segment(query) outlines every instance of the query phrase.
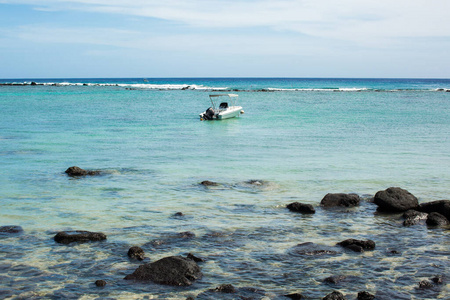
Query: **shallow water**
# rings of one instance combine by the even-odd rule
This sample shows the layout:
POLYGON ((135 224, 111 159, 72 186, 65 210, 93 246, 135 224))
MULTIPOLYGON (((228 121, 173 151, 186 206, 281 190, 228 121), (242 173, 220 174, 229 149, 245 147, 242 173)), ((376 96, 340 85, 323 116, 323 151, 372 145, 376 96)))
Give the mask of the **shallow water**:
POLYGON ((224 283, 264 290, 258 298, 283 299, 282 295, 297 291, 312 299, 319 299, 335 289, 354 299, 358 291, 367 290, 381 299, 446 299, 450 293, 448 229, 435 229, 420 225, 403 228, 401 215, 377 215, 375 205, 366 200, 357 208, 338 210, 316 208, 314 216, 290 213, 284 206, 295 201, 317 205, 325 194, 331 192, 356 193, 368 199, 378 191, 394 185, 405 188, 424 202, 449 198, 450 138, 450 94, 436 89, 449 89, 450 81, 343 80, 217 79, 149 80, 149 84, 194 85, 201 87, 194 90, 147 88, 133 80, 81 80, 72 82, 111 83, 122 85, 40 85, 0 86, 0 141, 1 225, 23 226, 23 234, 0 235, 0 297, 8 299, 90 299, 94 298, 129 299, 183 299, 189 295, 204 299, 218 297, 204 292, 224 283), (122 279, 141 263, 129 260, 126 253, 132 245, 142 246, 149 262, 171 255, 185 255, 190 252, 207 260, 200 264, 204 277, 190 287, 184 288, 127 282, 122 279), (209 107, 208 92, 217 87, 237 88, 245 114, 238 118, 217 122, 200 122, 197 114, 209 107), (295 245, 308 242, 330 247, 347 238, 371 239, 376 242, 376 250, 357 254, 340 249, 335 255, 306 256, 295 252, 295 245), (61 230, 87 230, 105 232, 108 241, 94 243, 58 245, 52 237, 61 230), (102 171, 102 176, 70 178, 63 171, 73 165, 102 171), (418 282, 442 274, 447 280, 431 289, 418 290, 418 282), (346 275, 347 279, 335 285, 323 283, 323 279, 333 275, 346 275), (204 180, 218 181, 219 186, 205 187, 198 184, 204 180), (95 287, 94 282, 100 278, 109 282, 103 289, 95 287), (194 232, 194 237, 179 237, 179 232, 194 232), (277 92, 259 92, 268 88, 278 88, 277 92), (183 211, 183 218, 173 215, 183 211))

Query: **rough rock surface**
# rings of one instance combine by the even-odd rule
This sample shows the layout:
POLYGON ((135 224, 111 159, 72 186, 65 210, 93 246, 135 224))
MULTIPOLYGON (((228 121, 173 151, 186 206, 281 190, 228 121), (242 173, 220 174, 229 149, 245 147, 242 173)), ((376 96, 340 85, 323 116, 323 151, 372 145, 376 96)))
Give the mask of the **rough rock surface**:
POLYGON ((356 194, 334 193, 329 193, 321 200, 320 205, 324 207, 351 207, 358 206, 360 202, 360 197, 356 194))
POLYGON ((324 300, 346 300, 346 299, 342 293, 338 291, 333 291, 333 292, 329 294, 323 298, 321 299, 324 300))
POLYGON ((423 212, 421 212, 414 210, 410 209, 403 214, 403 218, 405 219, 403 223, 404 226, 409 226, 416 225, 422 223, 423 223, 426 221, 428 214, 423 212))
POLYGON ((66 244, 68 244, 74 242, 80 242, 99 241, 106 240, 106 235, 102 233, 98 232, 80 231, 62 231, 64 232, 59 232, 55 235, 54 240, 59 243, 66 244))
POLYGON ((362 292, 358 292, 357 299, 358 300, 371 300, 375 299, 375 296, 366 291, 360 291, 362 292))
POLYGON ((207 180, 203 181, 200 183, 200 184, 204 186, 218 186, 218 183, 216 182, 214 182, 207 180))
POLYGON ((179 286, 189 286, 196 280, 202 278, 202 273, 200 268, 193 260, 178 256, 170 256, 151 263, 145 264, 140 266, 131 274, 127 275, 124 279, 131 280, 152 281, 161 284, 179 286))
POLYGON ((285 295, 285 297, 289 298, 293 300, 299 300, 304 299, 303 295, 299 293, 293 293, 285 295))
POLYGON ((24 232, 21 226, 13 225, 8 225, 6 226, 1 226, 0 229, 0 235, 11 234, 15 234, 24 232))
POLYGON ((71 166, 73 167, 69 167, 65 172, 69 176, 74 177, 85 176, 90 175, 91 176, 100 174, 100 171, 96 170, 86 170, 82 169, 77 166, 71 166))
POLYGON ((379 207, 377 208, 381 211, 393 213, 403 212, 411 209, 415 209, 419 207, 418 199, 413 195, 406 190, 398 187, 391 187, 383 191, 379 191, 375 194, 374 199, 374 203, 379 207))
POLYGON ((435 226, 439 227, 442 226, 446 226, 450 224, 448 219, 443 215, 437 212, 432 212, 428 214, 428 217, 426 221, 426 224, 430 226, 435 226))
POLYGON ((434 201, 426 203, 422 203, 418 209, 419 211, 428 213, 435 212, 439 213, 443 215, 450 221, 450 200, 436 200, 438 201, 434 201))
POLYGON ((375 249, 375 242, 371 240, 363 241, 364 240, 348 239, 338 243, 336 244, 338 245, 351 250, 355 252, 362 252, 365 250, 371 250, 375 249))
POLYGON ((97 280, 95 283, 96 286, 98 287, 102 287, 106 286, 106 281, 104 280, 97 280))
POLYGON ((134 246, 130 248, 127 254, 129 258, 140 260, 144 260, 145 256, 145 253, 143 249, 137 246, 134 246))
POLYGON ((336 255, 340 252, 338 252, 339 248, 337 247, 332 247, 323 245, 319 245, 311 242, 305 242, 307 243, 302 243, 297 245, 293 247, 289 250, 289 254, 296 256, 313 256, 332 255, 336 255))
POLYGON ((310 204, 305 204, 297 202, 293 202, 293 203, 287 205, 287 207, 290 211, 308 214, 314 214, 315 212, 315 211, 314 207, 310 204))

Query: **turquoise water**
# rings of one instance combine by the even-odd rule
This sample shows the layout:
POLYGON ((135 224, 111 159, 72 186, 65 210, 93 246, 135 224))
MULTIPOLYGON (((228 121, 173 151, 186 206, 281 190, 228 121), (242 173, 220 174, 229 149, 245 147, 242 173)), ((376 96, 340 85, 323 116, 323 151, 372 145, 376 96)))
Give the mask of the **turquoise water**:
POLYGON ((331 192, 356 193, 368 199, 378 191, 397 185, 411 192, 424 202, 449 198, 450 186, 450 92, 450 80, 303 79, 60 79, 38 80, 1 80, 8 84, 0 85, 0 143, 1 225, 23 226, 24 234, 0 237, 0 298, 83 298, 110 297, 116 299, 143 298, 150 295, 156 299, 183 299, 224 283, 242 287, 250 286, 265 290, 267 299, 277 299, 291 291, 299 291, 313 299, 321 298, 336 288, 353 299, 358 291, 366 290, 383 299, 446 299, 450 291, 447 283, 436 290, 418 290, 418 282, 438 274, 450 276, 448 229, 427 229, 423 226, 403 227, 401 217, 375 214, 376 207, 367 201, 347 212, 325 210, 318 207, 315 216, 303 216, 291 213, 284 206, 295 201, 318 205, 325 194, 331 192), (124 282, 123 277, 133 271, 140 263, 127 260, 126 252, 132 245, 142 246, 151 262, 169 255, 184 255, 191 252, 207 260, 201 265, 205 277, 188 289, 124 282), (310 242, 330 246, 348 238, 373 239, 377 244, 376 251, 360 254, 344 253, 335 257, 299 258, 289 250, 299 243, 310 242), (197 115, 210 106, 208 94, 221 92, 239 93, 239 103, 246 112, 238 118, 216 122, 200 121, 197 115), (107 242, 62 246, 52 240, 55 233, 64 230, 103 231, 108 237, 107 242), (69 178, 63 172, 72 165, 103 171, 101 177, 69 178), (356 280, 333 286, 322 283, 322 279, 335 274, 357 276, 356 280), (204 180, 219 182, 220 186, 207 188, 198 184, 204 180), (180 239, 176 234, 188 231, 195 233, 194 239, 180 239), (101 290, 92 284, 98 279, 105 279, 109 284, 101 290), (400 255, 387 255, 389 249, 399 249, 400 255), (172 217, 177 212, 184 212, 184 218, 172 217), (156 247, 155 239, 166 241, 156 247))

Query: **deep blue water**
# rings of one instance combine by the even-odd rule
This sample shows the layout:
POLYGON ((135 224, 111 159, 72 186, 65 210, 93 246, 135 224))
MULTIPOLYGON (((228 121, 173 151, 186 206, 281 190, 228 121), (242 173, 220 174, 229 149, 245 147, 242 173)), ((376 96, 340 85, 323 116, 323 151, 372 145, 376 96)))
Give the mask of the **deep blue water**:
POLYGON ((450 276, 448 229, 434 229, 421 225, 403 228, 401 216, 376 215, 374 205, 366 200, 357 208, 341 211, 321 209, 317 204, 329 192, 357 193, 366 199, 391 186, 398 186, 408 190, 424 202, 449 198, 450 186, 450 92, 450 79, 359 79, 197 78, 165 79, 1 79, 0 91, 0 177, 1 225, 18 225, 24 229, 24 234, 0 237, 0 298, 89 298, 140 299, 150 295, 158 299, 185 299, 187 295, 198 295, 223 283, 263 289, 269 299, 285 299, 280 296, 296 290, 313 299, 321 298, 333 290, 339 290, 354 300, 358 291, 367 290, 382 299, 445 299, 450 291, 448 283, 430 290, 417 290, 418 282, 436 275, 450 276), (150 262, 169 255, 184 255, 191 252, 206 259, 201 265, 205 277, 187 289, 125 282, 121 279, 140 264, 127 259, 126 252, 133 245, 144 247, 150 262), (344 252, 336 256, 300 257, 292 254, 292 247, 305 241, 330 247, 347 238, 373 239, 377 244, 376 251, 357 254, 344 252), (198 114, 210 106, 209 93, 237 93, 245 113, 238 118, 214 122, 200 121, 198 114), (60 230, 78 230, 102 231, 109 237, 106 242, 63 246, 55 243, 52 238, 60 230), (104 171, 101 177, 69 178, 63 172, 72 165, 104 171), (295 201, 313 204, 318 212, 314 216, 291 214, 284 206, 295 201), (335 286, 322 283, 323 278, 338 274, 358 278, 335 286), (179 239, 176 234, 187 231, 195 233, 194 239, 179 239), (218 182, 219 186, 210 188, 199 185, 204 179, 218 182), (101 290, 92 285, 98 279, 105 279, 109 284, 101 290), (177 212, 185 213, 183 218, 172 217, 177 212), (155 246, 154 240, 165 240, 161 246, 155 246), (389 255, 391 249, 399 250, 399 255, 389 255))

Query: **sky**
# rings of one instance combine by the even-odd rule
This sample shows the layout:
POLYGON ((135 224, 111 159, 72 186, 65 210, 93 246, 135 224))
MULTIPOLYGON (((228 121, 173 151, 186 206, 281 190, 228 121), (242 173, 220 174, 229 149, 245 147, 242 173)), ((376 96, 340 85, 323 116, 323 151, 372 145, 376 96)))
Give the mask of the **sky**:
POLYGON ((450 0, 214 0, 0 0, 0 78, 41 78, 210 77, 319 77, 414 78, 450 78, 450 0))

